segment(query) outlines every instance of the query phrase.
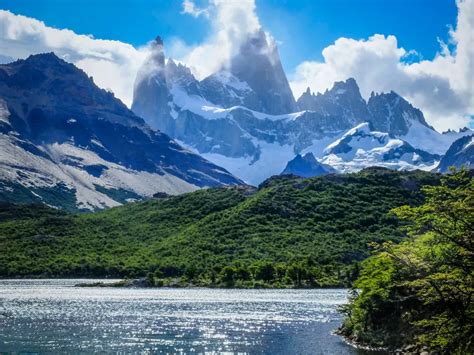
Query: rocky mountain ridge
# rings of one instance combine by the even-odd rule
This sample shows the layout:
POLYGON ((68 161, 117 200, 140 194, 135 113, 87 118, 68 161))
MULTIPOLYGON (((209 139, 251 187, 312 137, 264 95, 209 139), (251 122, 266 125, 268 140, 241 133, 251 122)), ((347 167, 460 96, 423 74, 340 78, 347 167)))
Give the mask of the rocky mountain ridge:
POLYGON ((151 128, 111 93, 98 88, 84 72, 51 53, 30 56, 26 59, 0 66, 0 194, 3 200, 23 199, 27 202, 41 202, 71 209, 94 209, 118 205, 130 199, 138 199, 159 192, 174 194, 191 191, 201 187, 240 183, 242 182, 223 169, 182 147, 165 134, 151 128))
POLYGON ((262 34, 256 34, 240 51, 230 65, 200 81, 195 78, 189 68, 170 59, 166 60, 161 39, 154 41, 152 54, 137 77, 132 110, 156 128, 162 130, 190 149, 228 170, 248 183, 257 184, 269 177, 283 171, 287 163, 297 156, 312 153, 319 162, 329 165, 340 162, 332 167, 339 171, 356 171, 370 164, 399 169, 419 169, 430 170, 436 167, 441 157, 448 149, 452 142, 471 131, 441 134, 428 125, 422 112, 394 92, 374 94, 366 101, 361 95, 356 81, 351 78, 334 84, 333 88, 322 94, 313 94, 309 89, 295 102, 288 90, 288 82, 282 71, 276 46, 271 47, 262 34), (372 139, 379 133, 387 134, 386 140, 400 140, 404 149, 389 153, 387 149, 394 146, 385 146, 383 154, 370 152, 373 148, 369 138, 364 139, 368 146, 358 145, 360 162, 356 164, 325 149, 363 123, 368 124, 372 139), (258 87, 255 81, 265 83, 264 87, 258 87), (363 159, 371 157, 365 165, 363 159), (258 58, 246 61, 242 58, 258 58))

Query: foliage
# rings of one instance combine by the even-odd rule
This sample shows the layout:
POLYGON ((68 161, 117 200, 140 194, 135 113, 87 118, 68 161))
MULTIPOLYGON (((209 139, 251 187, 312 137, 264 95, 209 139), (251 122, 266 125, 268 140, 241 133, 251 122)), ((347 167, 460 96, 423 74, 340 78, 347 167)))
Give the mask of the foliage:
POLYGON ((421 185, 439 183, 438 175, 421 172, 397 172, 384 169, 368 169, 357 174, 335 175, 305 179, 287 176, 270 179, 255 191, 247 187, 233 187, 202 190, 187 194, 127 204, 123 206, 89 214, 74 214, 60 213, 46 207, 24 208, 20 213, 17 206, 0 206, 0 215, 11 216, 11 209, 16 209, 15 217, 0 219, 0 277, 75 277, 79 276, 110 277, 144 277, 160 285, 194 285, 248 287, 321 287, 350 285, 358 274, 358 263, 369 255, 368 243, 389 241, 399 242, 404 235, 398 228, 399 223, 396 217, 387 213, 393 208, 405 205, 419 205, 422 201, 421 185))
POLYGON ((425 203, 417 207, 403 206, 393 210, 398 218, 408 223, 404 227, 412 238, 397 245, 385 243, 380 246, 380 253, 364 261, 360 276, 355 283, 355 294, 350 305, 343 310, 347 316, 342 332, 360 342, 372 345, 397 347, 408 344, 425 345, 434 350, 452 354, 465 354, 474 352, 474 309, 473 305, 474 287, 474 180, 470 172, 461 170, 443 178, 440 186, 428 186, 423 189, 426 196, 425 203))

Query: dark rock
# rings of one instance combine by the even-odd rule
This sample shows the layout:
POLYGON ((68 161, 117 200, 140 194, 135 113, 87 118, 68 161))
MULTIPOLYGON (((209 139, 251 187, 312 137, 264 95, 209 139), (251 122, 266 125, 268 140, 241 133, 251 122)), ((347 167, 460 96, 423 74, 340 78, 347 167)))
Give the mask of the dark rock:
POLYGON ((309 178, 310 177, 323 175, 336 172, 333 168, 328 165, 320 163, 317 161, 312 153, 308 153, 303 156, 298 154, 294 159, 289 162, 284 170, 281 174, 289 174, 301 177, 309 178))
POLYGON ((468 169, 474 169, 474 135, 468 135, 470 136, 465 136, 455 141, 450 147, 446 153, 441 160, 435 171, 442 172, 449 172, 449 168, 453 166, 454 167, 459 168, 464 167, 468 169))

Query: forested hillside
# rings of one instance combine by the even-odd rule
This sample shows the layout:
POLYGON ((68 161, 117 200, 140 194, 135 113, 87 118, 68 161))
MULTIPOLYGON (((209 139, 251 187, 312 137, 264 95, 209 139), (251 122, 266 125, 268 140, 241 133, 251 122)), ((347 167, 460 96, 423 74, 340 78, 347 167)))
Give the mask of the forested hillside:
POLYGON ((348 286, 358 275, 358 262, 370 255, 369 243, 388 241, 399 242, 403 237, 397 217, 388 211, 403 205, 419 205, 423 200, 420 186, 438 184, 439 175, 417 171, 413 172, 398 172, 385 169, 371 168, 355 174, 335 175, 305 179, 289 176, 273 177, 256 189, 249 187, 231 187, 202 190, 178 196, 158 198, 88 214, 70 214, 39 205, 17 205, 5 204, 0 207, 0 270, 1 277, 69 277, 82 276, 139 277, 146 276, 158 284, 190 284, 216 286, 254 287, 259 286, 288 287, 348 286))

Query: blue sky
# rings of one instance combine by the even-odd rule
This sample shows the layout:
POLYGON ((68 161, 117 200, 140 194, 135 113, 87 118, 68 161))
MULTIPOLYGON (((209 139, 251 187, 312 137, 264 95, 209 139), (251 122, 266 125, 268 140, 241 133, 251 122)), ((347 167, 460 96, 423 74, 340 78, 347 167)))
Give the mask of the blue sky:
MULTIPOLYGON (((447 41, 448 25, 455 24, 457 12, 455 0, 398 0, 394 1, 374 0, 257 0, 257 14, 263 27, 273 35, 278 42, 283 64, 286 70, 290 71, 304 60, 321 60, 321 51, 340 37, 365 38, 376 33, 396 35, 399 45, 408 50, 416 50, 424 59, 432 59, 439 49, 437 38, 447 41)), ((49 26, 59 28, 68 28, 79 34, 91 34, 96 38, 117 40, 139 46, 144 44, 159 33, 166 41, 178 37, 189 45, 201 43, 212 31, 208 20, 202 17, 196 18, 182 13, 182 1, 178 0, 99 0, 0 0, 0 8, 44 21, 49 26)), ((415 56, 409 60, 418 60, 415 56)))
POLYGON ((441 131, 473 124, 474 106, 474 47, 471 42, 474 31, 474 0, 165 0, 0 0, 0 62, 9 61, 36 53, 53 52, 87 72, 99 86, 111 90, 127 105, 131 105, 134 82, 138 71, 149 53, 148 42, 158 35, 164 37, 166 54, 187 65, 199 80, 223 68, 246 38, 261 27, 274 38, 279 48, 282 63, 296 99, 309 87, 314 92, 323 92, 336 82, 351 77, 356 79, 363 97, 367 99, 372 91, 381 92, 395 91, 422 110, 428 122, 441 131), (188 13, 182 13, 186 3, 188 13))

